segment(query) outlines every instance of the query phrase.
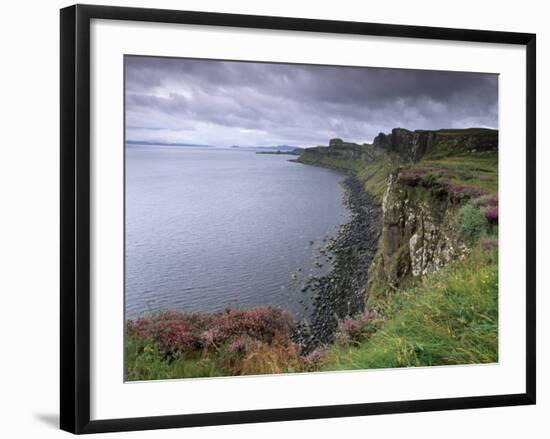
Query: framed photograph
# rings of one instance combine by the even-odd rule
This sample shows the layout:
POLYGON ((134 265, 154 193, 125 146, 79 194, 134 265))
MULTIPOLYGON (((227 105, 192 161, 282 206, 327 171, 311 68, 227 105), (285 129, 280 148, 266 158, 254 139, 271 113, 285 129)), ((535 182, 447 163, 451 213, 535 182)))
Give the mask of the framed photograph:
POLYGON ((86 433, 535 404, 535 34, 165 10, 76 5, 61 10, 61 428, 74 433, 86 433))

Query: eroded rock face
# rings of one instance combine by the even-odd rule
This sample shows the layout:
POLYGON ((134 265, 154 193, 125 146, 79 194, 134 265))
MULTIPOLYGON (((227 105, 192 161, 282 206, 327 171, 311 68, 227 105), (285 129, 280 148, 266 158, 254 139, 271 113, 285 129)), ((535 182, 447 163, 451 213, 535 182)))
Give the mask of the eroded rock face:
POLYGON ((416 225, 414 232, 409 240, 410 268, 413 276, 423 275, 435 271, 443 266, 448 262, 458 256, 457 249, 458 245, 453 237, 453 230, 449 229, 443 231, 439 229, 431 215, 428 206, 420 206, 420 212, 410 212, 411 219, 416 225))
POLYGON ((373 275, 376 283, 393 288, 399 288, 402 280, 408 276, 420 276, 437 270, 466 251, 466 247, 460 243, 456 232, 453 218, 457 207, 449 200, 433 195, 428 191, 418 188, 413 188, 400 184, 395 177, 391 176, 388 182, 382 205, 383 213, 383 221, 378 258, 373 275))
POLYGON ((440 130, 435 131, 423 130, 412 131, 402 128, 394 128, 390 134, 381 133, 373 140, 373 146, 380 148, 388 152, 394 153, 401 157, 403 161, 414 162, 419 161, 424 155, 429 154, 437 155, 438 153, 449 154, 495 150, 498 148, 498 131, 488 129, 440 130))
MULTIPOLYGON (((397 174, 389 176, 382 202, 383 213, 382 228, 377 253, 369 273, 369 298, 397 289, 412 277, 418 277, 437 270, 452 260, 466 253, 468 248, 459 240, 455 224, 455 218, 461 202, 451 191, 432 190, 430 185, 406 184, 407 178, 396 169, 397 174)), ((300 160, 309 163, 325 163, 339 167, 337 160, 360 160, 366 163, 385 160, 393 166, 402 163, 419 162, 422 158, 430 160, 458 155, 476 154, 482 151, 498 151, 498 130, 479 128, 411 131, 403 128, 395 128, 388 134, 380 133, 370 145, 349 143, 337 138, 331 140, 329 146, 310 148, 303 153, 300 160)), ((408 181, 419 176, 413 173, 408 176, 408 181)))
POLYGON ((417 162, 427 155, 434 157, 451 155, 455 154, 472 153, 498 149, 498 131, 489 129, 474 128, 470 129, 452 129, 432 131, 428 130, 420 130, 412 131, 402 128, 395 128, 388 134, 380 133, 373 141, 372 145, 366 144, 358 144, 344 141, 340 138, 334 138, 329 141, 329 146, 320 146, 307 149, 307 155, 311 158, 328 157, 347 160, 359 160, 368 162, 386 155, 403 162, 417 162))
POLYGON ((389 152, 395 153, 402 157, 405 161, 409 161, 414 162, 420 160, 428 148, 434 141, 436 137, 436 132, 419 130, 413 132, 402 128, 394 128, 390 134, 381 133, 373 140, 373 145, 389 152))

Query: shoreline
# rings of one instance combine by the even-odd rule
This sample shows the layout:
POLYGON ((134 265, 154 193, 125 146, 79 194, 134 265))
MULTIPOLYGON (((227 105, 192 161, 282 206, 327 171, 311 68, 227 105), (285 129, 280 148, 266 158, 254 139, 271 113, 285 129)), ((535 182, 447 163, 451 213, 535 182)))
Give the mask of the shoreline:
POLYGON ((335 167, 321 166, 343 171, 347 176, 341 183, 344 187, 344 203, 351 214, 351 220, 341 225, 335 236, 330 238, 322 251, 334 256, 333 266, 327 274, 309 279, 305 285, 312 294, 312 302, 311 323, 297 320, 293 338, 305 354, 332 342, 339 323, 343 319, 352 317, 364 311, 367 296, 368 273, 376 252, 381 229, 382 209, 371 194, 365 191, 361 182, 351 173, 335 167))
MULTIPOLYGON (((293 316, 293 329, 291 338, 302 354, 306 355, 331 343, 342 320, 355 317, 364 311, 368 292, 369 271, 377 250, 382 224, 382 209, 374 196, 365 191, 363 183, 358 179, 353 171, 335 166, 330 166, 314 163, 305 163, 292 158, 291 162, 336 170, 343 175, 343 179, 338 183, 343 186, 342 203, 349 213, 348 221, 338 226, 335 233, 328 235, 314 257, 316 266, 330 264, 330 268, 324 274, 310 275, 295 294, 307 293, 310 312, 302 311, 293 316)), ((144 314, 134 319, 126 319, 127 322, 137 321, 148 316, 144 314)), ((281 311, 286 312, 290 311, 281 307, 281 311)))

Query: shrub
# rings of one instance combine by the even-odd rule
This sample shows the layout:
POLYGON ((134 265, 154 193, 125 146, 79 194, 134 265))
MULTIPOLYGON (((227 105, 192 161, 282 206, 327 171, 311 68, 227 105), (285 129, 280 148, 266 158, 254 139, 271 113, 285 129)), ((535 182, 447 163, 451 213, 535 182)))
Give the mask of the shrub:
POLYGON ((480 209, 471 204, 467 204, 459 210, 457 217, 457 226, 460 237, 462 240, 471 244, 477 240, 487 229, 487 220, 486 218, 480 209))
POLYGON ((413 167, 415 168, 404 168, 399 171, 398 177, 398 181, 404 184, 411 186, 415 186, 420 185, 429 188, 431 188, 435 186, 439 186, 439 182, 440 174, 432 172, 428 169, 424 168, 413 167))
POLYGON ((495 239, 486 239, 481 242, 483 250, 490 251, 498 249, 498 241, 495 239))
POLYGON ((177 320, 164 320, 157 322, 150 327, 150 332, 157 343, 158 350, 166 357, 178 358, 186 353, 194 350, 197 345, 197 340, 190 331, 189 325, 185 321, 177 320))
POLYGON ((373 319, 373 315, 374 314, 367 310, 363 313, 354 319, 349 318, 341 321, 338 327, 336 335, 336 340, 342 345, 360 343, 368 339, 375 330, 373 319))
POLYGON ((494 225, 498 224, 498 207, 494 207, 486 209, 484 213, 485 217, 489 223, 489 224, 494 225))
POLYGON ((456 183, 449 183, 446 188, 457 198, 473 198, 481 196, 483 194, 483 190, 476 186, 467 185, 456 183))
POLYGON ((483 196, 485 197, 481 197, 476 200, 475 199, 475 204, 479 206, 488 207, 498 207, 498 198, 495 196, 483 196))
POLYGON ((425 179, 425 185, 428 187, 434 187, 439 185, 439 181, 440 175, 436 173, 429 173, 425 179))
POLYGON ((323 359, 324 355, 326 351, 326 347, 324 346, 320 346, 308 354, 302 357, 305 366, 313 367, 319 364, 323 359))
POLYGON ((419 184, 425 176, 425 172, 423 170, 411 168, 405 168, 399 171, 398 177, 398 181, 411 186, 415 186, 419 184))
POLYGON ((189 313, 173 311, 164 311, 149 317, 142 317, 127 322, 127 335, 141 341, 142 348, 146 345, 153 346, 161 357, 171 361, 190 355, 195 356, 205 350, 211 350, 218 351, 222 349, 232 354, 245 353, 254 342, 271 344, 275 337, 290 341, 293 328, 293 323, 291 317, 281 309, 270 307, 260 307, 248 310, 230 309, 210 314, 202 313, 189 313))

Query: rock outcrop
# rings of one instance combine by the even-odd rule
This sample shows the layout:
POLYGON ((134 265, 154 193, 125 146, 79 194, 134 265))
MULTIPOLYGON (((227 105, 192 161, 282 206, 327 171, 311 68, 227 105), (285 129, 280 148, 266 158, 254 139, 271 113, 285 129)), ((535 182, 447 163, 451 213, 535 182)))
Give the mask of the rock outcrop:
POLYGON ((434 158, 460 154, 493 151, 498 150, 498 130, 480 128, 460 129, 448 129, 432 131, 428 130, 418 130, 412 131, 402 128, 395 128, 388 134, 381 133, 375 137, 372 144, 358 144, 344 141, 339 138, 330 139, 329 146, 319 146, 305 150, 304 161, 313 161, 317 158, 328 157, 341 160, 359 160, 367 162, 386 156, 404 163, 416 162, 425 157, 434 158))
POLYGON ((462 153, 496 150, 498 146, 498 131, 489 129, 478 128, 464 129, 452 129, 432 131, 426 130, 419 130, 411 131, 401 128, 394 128, 390 134, 381 133, 373 140, 373 146, 398 155, 403 161, 414 162, 418 161, 426 155, 433 157, 447 155, 454 155, 462 153))
POLYGON ((458 205, 451 197, 432 192, 421 187, 404 184, 394 175, 388 178, 387 187, 382 204, 383 215, 381 236, 378 245, 378 253, 370 273, 372 283, 377 290, 398 289, 404 279, 427 274, 437 270, 466 252, 467 248, 458 237, 454 219, 458 205))
POLYGON ((348 142, 344 142, 340 139, 331 139, 328 146, 319 146, 311 148, 307 148, 303 153, 304 158, 309 157, 322 159, 325 158, 331 158, 339 160, 356 160, 368 162, 372 160, 383 151, 378 151, 370 145, 361 145, 348 142))
POLYGON ((329 147, 338 148, 356 148, 361 146, 359 145, 354 143, 348 142, 344 142, 342 139, 338 138, 334 138, 329 141, 329 147))
POLYGON ((402 128, 394 128, 390 134, 381 133, 373 140, 373 146, 377 147, 396 154, 406 161, 417 161, 421 159, 430 145, 433 143, 437 135, 435 131, 422 131, 418 130, 413 132, 402 128))
MULTIPOLYGON (((332 139, 327 147, 318 147, 306 149, 300 158, 300 162, 345 169, 353 172, 358 171, 366 190, 378 193, 378 199, 382 206, 382 220, 377 252, 369 273, 369 306, 373 305, 371 297, 398 289, 409 279, 436 271, 452 260, 467 252, 467 246, 459 239, 455 220, 457 212, 465 199, 479 197, 482 193, 475 187, 452 180, 457 176, 444 166, 437 168, 414 163, 425 160, 445 159, 452 156, 482 157, 498 150, 498 131, 480 128, 439 130, 435 131, 421 130, 412 131, 396 127, 388 134, 380 133, 374 140, 372 145, 345 142, 341 139, 332 139)), ((383 299, 378 301, 375 296, 373 302, 382 303, 383 299)))

